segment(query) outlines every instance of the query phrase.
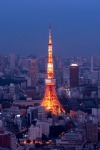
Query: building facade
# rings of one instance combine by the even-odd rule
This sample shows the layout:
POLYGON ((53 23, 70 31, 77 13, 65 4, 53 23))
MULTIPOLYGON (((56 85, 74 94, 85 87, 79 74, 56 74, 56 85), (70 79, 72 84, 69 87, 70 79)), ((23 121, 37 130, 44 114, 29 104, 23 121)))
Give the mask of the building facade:
POLYGON ((70 87, 72 88, 80 86, 79 85, 79 66, 76 64, 71 64, 70 67, 70 87))

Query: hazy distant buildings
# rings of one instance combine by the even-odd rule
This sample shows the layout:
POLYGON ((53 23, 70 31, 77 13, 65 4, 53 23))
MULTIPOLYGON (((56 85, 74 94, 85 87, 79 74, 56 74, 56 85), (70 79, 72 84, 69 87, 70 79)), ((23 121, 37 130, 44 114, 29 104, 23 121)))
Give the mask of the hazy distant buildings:
POLYGON ((90 70, 92 73, 94 68, 93 59, 93 55, 91 58, 91 66, 90 70))
POLYGON ((14 69, 15 67, 15 56, 16 55, 12 54, 10 56, 10 69, 14 69))
POLYGON ((31 86, 36 86, 36 85, 38 81, 38 60, 36 59, 32 59, 32 57, 29 61, 29 75, 31 78, 31 86))
POLYGON ((71 64, 70 67, 70 87, 72 88, 80 86, 79 85, 79 66, 76 64, 71 64))
POLYGON ((62 64, 61 57, 54 57, 54 73, 56 80, 56 87, 58 87, 62 86, 63 82, 63 69, 62 64))
POLYGON ((67 82, 69 86, 69 68, 66 68, 66 65, 63 69, 63 81, 64 83, 67 82))
POLYGON ((8 60, 6 56, 0 56, 0 72, 3 73, 5 72, 7 60, 8 60))

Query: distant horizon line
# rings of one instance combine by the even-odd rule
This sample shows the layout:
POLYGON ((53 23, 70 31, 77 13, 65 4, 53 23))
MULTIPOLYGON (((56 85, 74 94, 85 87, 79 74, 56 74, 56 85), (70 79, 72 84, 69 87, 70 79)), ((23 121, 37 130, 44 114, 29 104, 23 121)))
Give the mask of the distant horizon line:
MULTIPOLYGON (((46 55, 32 54, 33 53, 28 54, 24 54, 16 53, 18 54, 14 53, 4 54, 0 53, 0 56, 8 56, 13 55, 17 56, 30 57, 30 56, 35 57, 47 57, 47 53, 46 55)), ((67 57, 65 58, 70 57, 100 57, 100 55, 88 55, 90 54, 86 55, 69 55, 69 54, 64 56, 62 55, 53 54, 54 57, 64 57, 62 58, 67 57)))

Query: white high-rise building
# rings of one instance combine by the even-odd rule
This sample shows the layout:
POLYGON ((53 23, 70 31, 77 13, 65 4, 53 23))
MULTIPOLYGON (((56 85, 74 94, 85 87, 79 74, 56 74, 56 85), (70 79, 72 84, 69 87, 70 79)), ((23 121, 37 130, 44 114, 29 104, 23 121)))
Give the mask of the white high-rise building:
POLYGON ((46 116, 44 107, 40 106, 32 106, 34 107, 30 107, 27 109, 28 123, 30 126, 34 120, 39 120, 43 121, 46 120, 46 116))
POLYGON ((15 86, 12 82, 9 87, 9 91, 11 96, 15 95, 15 86))
POLYGON ((16 117, 16 123, 18 126, 19 130, 23 129, 22 128, 22 121, 20 117, 16 117))
POLYGON ((37 121, 37 124, 36 125, 41 128, 42 134, 46 135, 47 136, 48 136, 50 131, 50 127, 49 122, 45 121, 37 121))
POLYGON ((29 139, 32 140, 36 140, 37 138, 41 138, 42 136, 42 129, 38 126, 31 125, 31 127, 29 129, 28 136, 29 134, 29 139))

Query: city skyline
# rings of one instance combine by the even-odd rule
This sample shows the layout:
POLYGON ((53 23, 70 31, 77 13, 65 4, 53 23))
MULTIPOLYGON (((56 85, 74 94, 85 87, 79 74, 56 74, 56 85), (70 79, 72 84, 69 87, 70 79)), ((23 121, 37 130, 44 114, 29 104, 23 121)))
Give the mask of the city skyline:
POLYGON ((7 54, 11 53, 20 54, 26 54, 43 55, 47 54, 47 42, 49 22, 50 23, 52 24, 53 36, 53 43, 54 55, 58 55, 58 54, 62 56, 76 55, 80 56, 81 55, 100 55, 99 48, 100 50, 100 41, 99 43, 100 35, 100 27, 99 29, 100 23, 100 1, 98 0, 96 2, 92 1, 81 1, 77 0, 77 1, 72 0, 72 1, 67 0, 69 1, 64 0, 63 2, 59 0, 60 1, 54 0, 56 1, 50 1, 43 0, 42 2, 34 0, 34 1, 31 0, 27 2, 26 0, 18 1, 12 1, 8 2, 7 0, 0 2, 0 38, 0 54, 7 54))
POLYGON ((45 0, 4 0, 0 2, 0 150, 43 150, 51 150, 55 149, 60 150, 100 150, 100 41, 100 0, 77 0, 53 0, 49 1, 45 0))

